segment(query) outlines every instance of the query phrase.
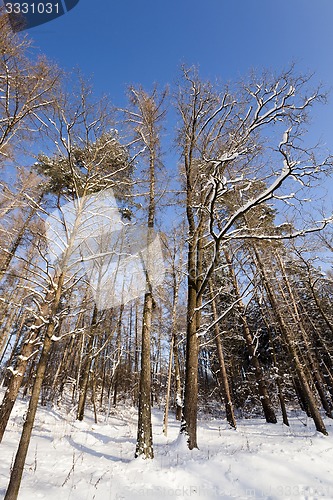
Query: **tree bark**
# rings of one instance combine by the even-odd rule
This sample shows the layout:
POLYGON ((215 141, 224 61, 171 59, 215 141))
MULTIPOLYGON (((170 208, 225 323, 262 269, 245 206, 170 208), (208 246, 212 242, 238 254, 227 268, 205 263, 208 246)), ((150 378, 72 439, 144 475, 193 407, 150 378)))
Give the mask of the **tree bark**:
MULTIPOLYGON (((166 91, 159 96, 156 87, 150 95, 145 92, 141 88, 137 90, 131 87, 131 101, 133 112, 129 111, 127 113, 134 128, 135 141, 139 143, 147 153, 149 187, 147 229, 147 246, 148 252, 155 223, 156 207, 155 193, 156 187, 156 167, 159 161, 160 145, 160 123, 165 115, 164 101, 166 96, 166 91)), ((148 273, 145 269, 146 279, 146 292, 144 297, 141 354, 141 369, 139 391, 138 428, 135 457, 143 455, 145 459, 153 457, 151 410, 151 390, 152 386, 151 378, 150 340, 153 309, 155 305, 148 273)))
POLYGON ((89 338, 87 346, 86 363, 83 372, 82 378, 80 382, 79 399, 78 403, 77 416, 77 420, 83 421, 84 416, 84 412, 85 404, 87 396, 89 380, 90 371, 92 363, 93 357, 93 352, 94 337, 95 329, 97 321, 97 308, 95 304, 94 308, 91 323, 89 338))
POLYGON ((151 370, 150 347, 150 336, 152 316, 153 302, 151 293, 149 292, 145 294, 143 315, 142 336, 141 367, 139 394, 138 423, 137 441, 136 448, 135 457, 138 457, 142 455, 146 458, 154 458, 152 436, 151 409, 151 370))
POLYGON ((174 337, 175 339, 173 345, 174 370, 175 386, 176 419, 177 421, 181 421, 182 417, 183 409, 182 393, 180 368, 178 348, 177 341, 177 337, 176 333, 174 337))
POLYGON ((165 407, 163 421, 163 434, 167 437, 168 419, 169 406, 170 396, 171 385, 172 371, 173 348, 174 346, 174 336, 172 335, 170 350, 169 356, 168 369, 167 386, 165 407))
POLYGON ((124 306, 123 303, 120 307, 119 317, 117 327, 117 341, 116 339, 117 347, 117 359, 115 371, 114 375, 114 379, 113 406, 116 407, 117 401, 119 378, 120 374, 119 373, 120 369, 121 355, 121 338, 122 318, 124 306))
POLYGON ((226 412, 226 417, 228 422, 230 426, 236 429, 237 426, 234 412, 234 408, 230 390, 227 372, 225 364, 224 356, 220 334, 220 331, 218 323, 218 316, 213 287, 211 282, 211 280, 209 284, 210 288, 210 295, 212 307, 213 316, 214 324, 214 337, 219 363, 219 376, 220 382, 223 388, 223 393, 226 412))
MULTIPOLYGON (((45 324, 44 319, 38 319, 35 324, 31 327, 27 333, 15 366, 15 370, 12 373, 0 409, 0 442, 1 442, 11 414, 13 408, 21 387, 26 369, 30 360, 31 360, 32 356, 38 353, 38 349, 36 349, 36 344, 42 328, 45 324)), ((43 314, 47 314, 47 303, 46 301, 42 308, 43 314)), ((49 293, 47 297, 51 297, 49 293)))
POLYGON ((41 355, 36 372, 35 379, 29 404, 27 415, 24 424, 10 479, 4 500, 16 500, 19 492, 25 462, 29 446, 36 413, 41 389, 44 377, 49 354, 52 344, 52 337, 56 326, 55 317, 59 306, 62 290, 64 278, 64 274, 61 274, 56 282, 57 286, 54 291, 48 293, 48 298, 52 302, 50 315, 48 317, 48 324, 46 332, 41 355))
POLYGON ((191 243, 188 254, 188 289, 187 312, 186 356, 185 380, 184 403, 184 408, 181 426, 181 432, 187 435, 189 449, 198 448, 197 441, 197 415, 198 393, 198 348, 196 308, 197 308, 197 296, 196 287, 192 276, 196 271, 196 261, 191 243))

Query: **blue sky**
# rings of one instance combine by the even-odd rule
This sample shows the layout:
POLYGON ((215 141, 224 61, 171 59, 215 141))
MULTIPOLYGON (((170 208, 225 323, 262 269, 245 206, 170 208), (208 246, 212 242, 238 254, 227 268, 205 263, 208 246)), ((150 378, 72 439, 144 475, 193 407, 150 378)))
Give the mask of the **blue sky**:
MULTIPOLYGON (((123 104, 125 86, 132 83, 140 83, 146 87, 157 81, 163 84, 173 82, 177 76, 177 70, 182 62, 200 65, 201 76, 231 80, 246 75, 252 67, 260 70, 266 67, 279 70, 295 60, 300 71, 315 71, 318 80, 333 88, 333 0, 282 0, 278 2, 258 0, 170 0, 164 2, 160 0, 80 0, 79 4, 70 12, 58 19, 28 31, 41 51, 67 69, 78 65, 88 77, 92 75, 96 92, 108 93, 116 104, 123 104)), ((333 118, 333 94, 328 107, 317 110, 316 128, 318 135, 333 146, 332 128, 333 118)))

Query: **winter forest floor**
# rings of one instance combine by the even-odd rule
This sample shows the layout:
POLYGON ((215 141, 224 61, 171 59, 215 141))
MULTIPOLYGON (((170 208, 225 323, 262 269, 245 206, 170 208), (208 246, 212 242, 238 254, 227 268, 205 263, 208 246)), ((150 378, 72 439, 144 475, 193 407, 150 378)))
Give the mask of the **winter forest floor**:
MULTIPOLYGON (((104 416, 99 416, 99 423, 95 425, 92 414, 88 412, 84 422, 74 421, 74 414, 63 409, 39 408, 19 496, 20 500, 42 499, 53 500, 96 500, 193 499, 205 500, 230 499, 311 499, 324 498, 333 499, 333 421, 325 420, 329 434, 328 438, 316 432, 312 422, 303 414, 293 415, 290 428, 283 425, 280 418, 278 424, 266 424, 263 419, 238 420, 238 431, 230 430, 225 420, 212 419, 199 421, 198 440, 200 449, 190 452, 178 434, 179 425, 171 414, 167 438, 162 433, 163 410, 153 410, 154 460, 134 459, 136 435, 136 408, 120 406, 112 411, 106 423, 104 416)), ((4 495, 19 438, 27 402, 19 400, 14 409, 14 413, 1 445, 0 480, 0 498, 4 495)))

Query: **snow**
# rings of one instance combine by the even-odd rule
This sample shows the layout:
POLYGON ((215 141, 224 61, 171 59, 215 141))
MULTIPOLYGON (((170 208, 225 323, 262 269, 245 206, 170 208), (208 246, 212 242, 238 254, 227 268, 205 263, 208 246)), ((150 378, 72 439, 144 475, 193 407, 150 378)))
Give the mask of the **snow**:
MULTIPOLYGON (((290 416, 291 428, 283 425, 280 418, 278 424, 266 424, 263 419, 239 420, 237 431, 230 429, 225 420, 213 419, 200 420, 198 430, 199 450, 188 451, 184 436, 178 436, 179 423, 170 415, 167 439, 162 432, 163 410, 153 409, 154 460, 134 459, 137 417, 135 408, 122 406, 114 410, 105 423, 105 416, 99 416, 99 423, 95 424, 90 412, 84 422, 75 421, 75 410, 39 408, 19 496, 20 500, 45 499, 96 500, 193 499, 209 500, 226 499, 304 499, 333 498, 333 422, 328 419, 324 420, 330 433, 327 438, 316 431, 311 421, 304 415, 295 413, 290 416)), ((0 480, 0 498, 4 495, 26 408, 28 402, 19 400, 14 409, 14 413, 1 445, 0 480)))
POLYGON ((62 336, 58 337, 60 336, 52 335, 51 340, 55 342, 58 341, 62 339, 62 336))
POLYGON ((19 371, 14 369, 12 366, 8 366, 7 369, 9 371, 14 375, 12 376, 22 375, 19 371))

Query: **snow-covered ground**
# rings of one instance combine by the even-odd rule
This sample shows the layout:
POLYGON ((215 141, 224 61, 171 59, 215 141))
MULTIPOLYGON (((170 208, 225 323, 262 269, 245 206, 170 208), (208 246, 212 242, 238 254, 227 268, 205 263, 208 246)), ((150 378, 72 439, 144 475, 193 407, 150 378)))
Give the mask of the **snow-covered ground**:
MULTIPOLYGON (((330 434, 326 437, 316 432, 312 422, 303 415, 292 416, 290 429, 282 424, 266 424, 262 419, 240 420, 237 431, 229 429, 225 420, 203 420, 199 422, 198 441, 200 449, 189 452, 183 439, 178 438, 178 424, 171 415, 167 438, 162 433, 162 411, 154 410, 153 417, 154 449, 155 460, 134 459, 136 432, 136 409, 120 407, 106 421, 101 415, 99 424, 94 423, 90 413, 84 422, 75 422, 73 414, 60 410, 39 408, 19 497, 23 500, 45 499, 50 500, 96 500, 194 499, 203 500, 232 499, 313 499, 322 498, 333 499, 333 422, 326 418, 327 427, 330 434)), ((26 402, 19 401, 15 407, 15 412, 0 446, 0 498, 4 494, 20 434, 26 402)))

